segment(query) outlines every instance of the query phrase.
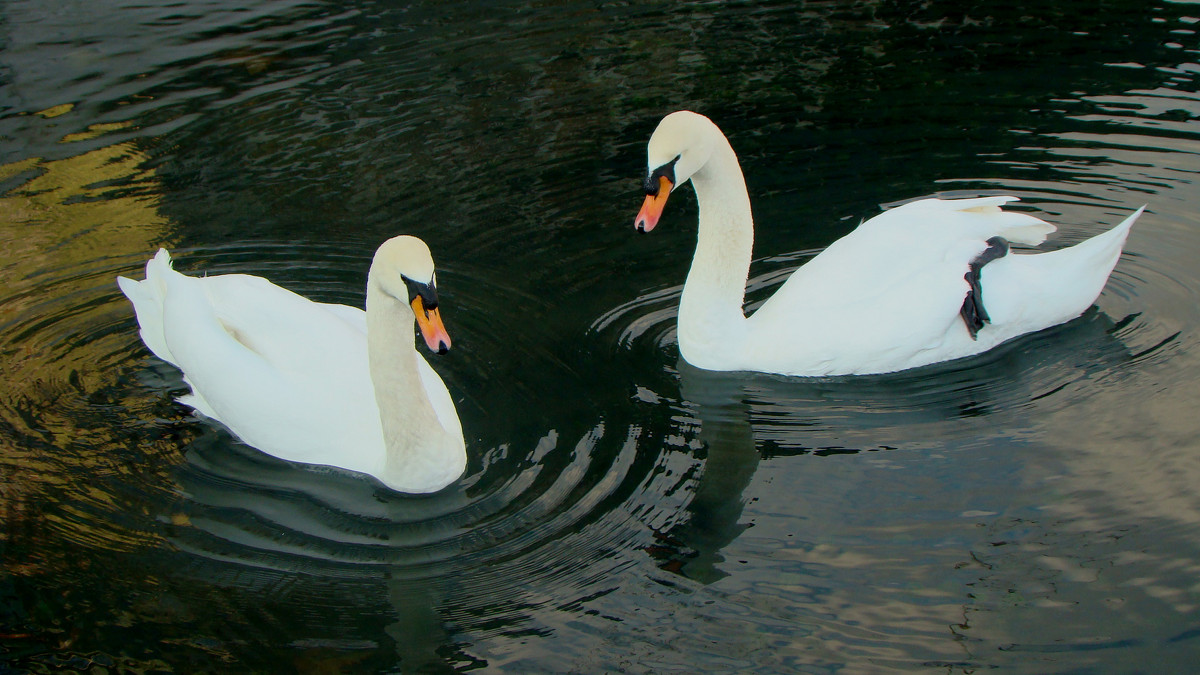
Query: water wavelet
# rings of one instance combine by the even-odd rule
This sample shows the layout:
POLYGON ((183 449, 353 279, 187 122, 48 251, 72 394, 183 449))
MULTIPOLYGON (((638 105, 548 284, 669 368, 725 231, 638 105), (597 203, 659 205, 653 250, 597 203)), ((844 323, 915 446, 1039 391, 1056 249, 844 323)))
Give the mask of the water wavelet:
MULTIPOLYGON (((586 362, 573 362, 554 346, 561 340, 546 301, 514 289, 495 271, 458 268, 451 260, 439 268, 439 290, 456 349, 431 361, 455 396, 466 433, 470 462, 464 479, 439 493, 420 497, 393 493, 367 477, 332 468, 295 466, 246 447, 219 425, 199 418, 171 399, 187 391, 179 372, 151 356, 139 342, 133 313, 112 282, 118 274, 136 273, 145 255, 128 255, 61 267, 27 292, 56 299, 50 304, 18 309, 5 330, 19 332, 24 344, 50 344, 49 365, 55 350, 88 366, 76 380, 69 374, 53 377, 54 391, 32 388, 24 405, 4 407, 4 425, 43 435, 26 459, 8 455, 6 462, 53 461, 64 485, 57 500, 72 516, 59 520, 57 536, 68 546, 81 546, 101 556, 128 550, 168 561, 173 579, 198 575, 240 588, 262 587, 270 603, 320 602, 310 588, 299 597, 281 581, 297 574, 338 584, 390 589, 380 612, 393 619, 398 646, 419 638, 402 631, 443 631, 447 621, 481 632, 496 619, 495 597, 510 598, 503 610, 505 630, 543 630, 563 608, 606 593, 614 574, 646 561, 655 540, 652 528, 679 520, 680 498, 662 498, 686 478, 671 467, 673 441, 662 437, 645 406, 629 405, 626 390, 594 388, 586 395, 594 413, 579 414, 586 362), (88 460, 62 443, 89 426, 88 460), (52 411, 49 397, 65 394, 76 402, 52 411), (78 466, 106 467, 115 467, 83 479, 78 466), (62 426, 53 435, 41 431, 53 422, 62 426), (83 283, 84 291, 60 292, 83 283)), ((300 239, 175 248, 176 265, 183 273, 256 273, 294 291, 326 302, 360 303, 372 246, 360 240, 309 242, 300 239)))
MULTIPOLYGON (((598 316, 589 327, 589 335, 632 376, 636 399, 663 410, 670 430, 663 458, 679 467, 670 494, 681 502, 678 516, 656 530, 656 543, 648 551, 663 569, 708 584, 725 577, 730 567, 721 552, 748 529, 744 513, 752 485, 768 481, 779 466, 763 472, 764 463, 808 461, 849 461, 856 467, 876 454, 905 462, 974 450, 984 452, 997 444, 1033 444, 1043 434, 1037 419, 1087 400, 1098 380, 1111 379, 1135 357, 1123 341, 1136 316, 1111 317, 1094 307, 1073 322, 1012 341, 984 355, 897 373, 860 377, 799 378, 752 373, 714 373, 696 369, 678 358, 674 346, 674 323, 680 286, 649 291, 598 316)), ((747 286, 747 307, 750 312, 815 251, 801 251, 758 260, 747 286)), ((1128 294, 1127 276, 1113 283, 1128 294)))
POLYGON ((1135 671, 1151 662, 1185 672, 1195 660, 1196 460, 1197 235, 1195 11, 1185 3, 1056 3, 965 14, 957 7, 835 3, 695 4, 672 7, 279 2, 250 9, 221 0, 188 6, 123 2, 57 14, 37 2, 10 3, 0 97, 5 159, 0 237, 11 254, 0 267, 0 544, 0 630, 11 642, 0 661, 22 672, 62 669, 383 672, 777 672, 882 669, 1135 671), (740 127, 756 214, 763 218, 746 306, 752 312, 786 274, 886 202, 938 189, 970 196, 1014 193, 1061 228, 1048 245, 1080 241, 1133 206, 1151 204, 1096 306, 1076 323, 1007 347, 992 358, 891 377, 802 381, 737 373, 699 377, 678 361, 674 321, 689 232, 629 245, 625 216, 645 140, 665 106, 680 100, 740 127), (472 466, 446 494, 405 498, 355 474, 286 464, 263 456, 173 401, 185 389, 177 371, 148 355, 112 276, 134 273, 159 244, 168 243, 187 271, 255 272, 323 302, 361 303, 367 260, 377 242, 409 226, 438 252, 446 311, 455 350, 434 362, 464 415, 472 466))
POLYGON ((1192 177, 1200 168, 1195 144, 1200 135, 1194 121, 1200 113, 1194 88, 1195 73, 1184 68, 1174 83, 1116 93, 1094 94, 1080 92, 1058 101, 1065 123, 1050 130, 1013 130, 1027 141, 1007 156, 989 160, 1010 175, 987 179, 949 179, 942 184, 985 184, 989 190, 1015 191, 1023 200, 1052 216, 1061 229, 1045 245, 1050 248, 1067 246, 1092 236, 1129 204, 1148 203, 1149 220, 1134 227, 1125 250, 1096 305, 1116 323, 1114 331, 1137 360, 1162 361, 1180 349, 1181 329, 1198 318, 1195 309, 1200 292, 1192 283, 1189 263, 1170 253, 1196 245, 1191 195, 1194 191, 1192 177), (1029 181, 1018 178, 1021 172, 1029 173, 1029 181))
MULTIPOLYGON (((141 423, 125 424, 130 408, 151 419, 163 411, 158 407, 131 404, 121 389, 136 384, 136 377, 113 379, 112 373, 133 352, 121 335, 128 325, 119 311, 110 281, 120 268, 114 260, 86 260, 73 269, 63 267, 13 283, 0 300, 0 311, 8 318, 0 327, 0 342, 18 347, 7 349, 2 373, 5 386, 0 397, 0 424, 14 440, 0 451, 0 470, 6 477, 10 500, 46 499, 38 516, 50 518, 59 536, 77 544, 124 552, 162 544, 161 533, 137 505, 148 496, 157 499, 169 498, 171 491, 170 469, 180 458, 141 423)), ((171 433, 169 425, 163 425, 164 435, 171 433)))

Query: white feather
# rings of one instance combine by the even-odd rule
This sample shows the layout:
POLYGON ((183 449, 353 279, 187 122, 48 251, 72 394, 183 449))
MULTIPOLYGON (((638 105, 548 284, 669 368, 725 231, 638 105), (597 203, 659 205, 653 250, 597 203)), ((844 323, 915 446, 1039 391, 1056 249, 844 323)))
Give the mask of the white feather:
MULTIPOLYGON (((1002 196, 950 200, 924 199, 899 206, 868 220, 801 267, 748 319, 741 310, 749 267, 754 227, 740 166, 723 133, 706 117, 685 111, 666 116, 647 145, 650 171, 674 159, 677 184, 692 180, 701 212, 696 250, 681 300, 678 331, 681 355, 695 366, 715 370, 748 370, 807 376, 862 374, 890 372, 978 354, 1014 337, 1062 323, 1082 314, 1097 298, 1119 257, 1128 232, 1144 207, 1104 234, 1063 250, 1037 254, 1013 252, 981 268, 982 302, 991 319, 973 338, 959 312, 970 287, 965 276, 992 236, 1032 247, 1042 243, 1055 227, 1029 214, 1004 211, 1001 207, 1017 198, 1002 196)), ((650 197, 636 223, 647 230, 646 219, 650 197)))
MULTIPOLYGON (((380 323, 402 337, 371 340, 367 330, 368 316, 362 309, 314 302, 255 276, 237 274, 202 277, 186 276, 172 270, 169 253, 162 249, 146 266, 146 281, 118 278, 120 288, 134 304, 143 340, 155 355, 181 368, 191 392, 179 401, 224 424, 245 443, 284 460, 334 466, 370 474, 392 487, 405 492, 432 492, 456 480, 466 466, 465 444, 453 402, 442 380, 413 348, 414 317, 406 302, 382 284, 368 285, 368 301, 387 315, 380 323), (402 439, 385 439, 383 412, 394 426, 406 429, 402 439), (380 364, 397 364, 381 372, 380 364)), ((401 264, 383 255, 388 245, 416 248, 420 275, 428 249, 412 237, 402 237, 383 244, 371 273, 382 264, 401 264)))

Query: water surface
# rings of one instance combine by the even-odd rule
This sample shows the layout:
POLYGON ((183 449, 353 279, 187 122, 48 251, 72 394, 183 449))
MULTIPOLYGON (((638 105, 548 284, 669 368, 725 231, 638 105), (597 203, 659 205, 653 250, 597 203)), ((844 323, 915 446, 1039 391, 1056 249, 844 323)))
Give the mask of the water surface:
POLYGON ((1049 2, 1030 10, 933 2, 919 9, 884 3, 578 3, 178 2, 45 3, 15 0, 0 9, 0 630, 2 669, 218 672, 966 672, 1186 672, 1200 657, 1200 498, 1200 348, 1198 344, 1200 96, 1195 4, 1049 2), (685 190, 651 236, 633 233, 647 138, 662 115, 680 107, 705 112, 722 126, 741 158, 759 224, 747 303, 752 310, 796 267, 879 209, 916 197, 1008 194, 1059 227, 1048 248, 1078 243, 1149 203, 1104 293, 1084 317, 973 359, 888 376, 813 380, 698 371, 679 360, 673 318, 695 238, 695 202, 685 190), (400 232, 424 237, 434 252, 452 353, 431 359, 457 401, 471 461, 461 482, 432 497, 401 496, 360 475, 290 465, 260 454, 172 400, 186 390, 179 373, 146 351, 115 276, 135 275, 158 246, 169 247, 184 273, 255 273, 321 301, 361 304, 369 256, 381 241, 400 232))

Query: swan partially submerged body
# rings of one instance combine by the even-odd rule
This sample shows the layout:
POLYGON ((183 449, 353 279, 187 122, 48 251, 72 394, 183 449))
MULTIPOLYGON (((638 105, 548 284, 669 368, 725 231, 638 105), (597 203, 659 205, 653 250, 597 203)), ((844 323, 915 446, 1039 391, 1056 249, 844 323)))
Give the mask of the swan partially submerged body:
POLYGON ((366 309, 314 302, 255 276, 236 274, 205 277, 187 276, 172 270, 170 255, 163 249, 147 264, 145 281, 118 278, 119 287, 134 304, 143 341, 156 356, 180 368, 192 392, 179 401, 224 424, 244 442, 268 454, 289 461, 338 467, 372 475, 392 489, 412 493, 436 492, 458 479, 466 465, 465 441, 453 402, 441 379, 414 349, 416 323, 431 350, 443 354, 451 344, 439 314, 433 262, 426 244, 413 236, 390 238, 376 251, 368 278, 366 309))
POLYGON ((1009 242, 1036 247, 1055 227, 1031 215, 1001 210, 1002 205, 1017 199, 1005 196, 950 200, 924 199, 899 206, 870 219, 802 266, 749 318, 742 311, 752 252, 753 221, 744 179, 734 151, 716 125, 702 115, 681 110, 664 118, 649 141, 645 200, 634 226, 645 233, 655 228, 671 190, 691 180, 700 210, 697 246, 680 302, 678 328, 680 354, 691 364, 708 370, 744 370, 802 376, 886 373, 979 354, 1012 338, 1068 321, 1082 314, 1097 299, 1118 259, 1131 226, 1145 206, 1111 230, 1069 248, 1034 255, 1010 252, 1009 242))

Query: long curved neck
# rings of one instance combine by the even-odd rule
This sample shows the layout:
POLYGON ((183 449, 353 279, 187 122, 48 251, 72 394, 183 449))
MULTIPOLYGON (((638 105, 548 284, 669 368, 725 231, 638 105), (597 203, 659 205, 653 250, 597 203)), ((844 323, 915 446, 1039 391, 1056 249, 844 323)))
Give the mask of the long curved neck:
POLYGON ((737 157, 725 138, 719 134, 709 159, 691 178, 696 194, 699 211, 698 240, 693 260, 682 294, 679 313, 679 338, 682 355, 693 365, 710 368, 718 367, 712 360, 737 347, 743 338, 745 319, 743 305, 753 246, 753 222, 749 198, 737 157))
POLYGON ((454 440, 439 421, 421 378, 418 362, 419 357, 414 348, 415 332, 413 315, 406 304, 382 290, 372 274, 368 281, 366 305, 368 360, 383 432, 386 453, 379 477, 392 487, 410 491, 431 473, 444 470, 448 453, 454 452, 454 440))

